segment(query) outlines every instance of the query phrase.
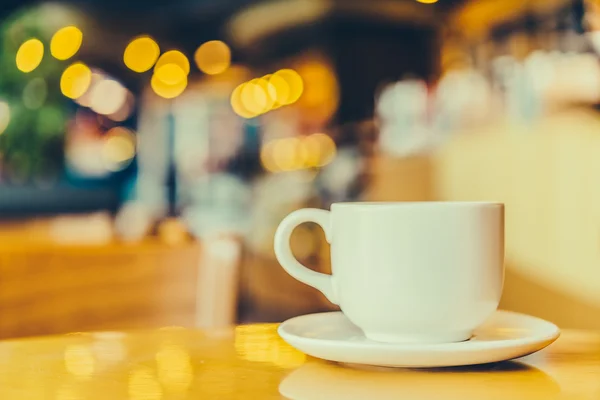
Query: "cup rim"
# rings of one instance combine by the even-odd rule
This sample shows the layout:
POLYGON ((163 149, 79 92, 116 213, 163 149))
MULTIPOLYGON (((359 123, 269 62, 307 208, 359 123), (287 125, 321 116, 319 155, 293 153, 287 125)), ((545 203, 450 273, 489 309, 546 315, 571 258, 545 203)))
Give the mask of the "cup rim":
POLYGON ((349 208, 353 207, 360 208, 380 208, 403 207, 441 207, 439 206, 448 207, 474 207, 497 208, 503 208, 506 204, 499 202, 475 201, 429 201, 417 202, 413 201, 385 202, 368 201, 366 202, 340 202, 332 204, 332 208, 349 208))

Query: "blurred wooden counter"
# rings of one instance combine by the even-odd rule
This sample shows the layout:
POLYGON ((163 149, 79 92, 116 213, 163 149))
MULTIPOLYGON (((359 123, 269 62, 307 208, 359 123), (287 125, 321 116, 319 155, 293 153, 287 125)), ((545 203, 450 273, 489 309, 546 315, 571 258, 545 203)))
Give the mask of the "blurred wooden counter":
POLYGON ((170 246, 157 239, 146 239, 139 243, 121 243, 112 240, 95 244, 58 244, 52 238, 50 221, 34 221, 30 222, 0 224, 0 338, 91 330, 131 329, 176 325, 193 326, 195 317, 197 277, 200 254, 200 244, 190 241, 170 246))

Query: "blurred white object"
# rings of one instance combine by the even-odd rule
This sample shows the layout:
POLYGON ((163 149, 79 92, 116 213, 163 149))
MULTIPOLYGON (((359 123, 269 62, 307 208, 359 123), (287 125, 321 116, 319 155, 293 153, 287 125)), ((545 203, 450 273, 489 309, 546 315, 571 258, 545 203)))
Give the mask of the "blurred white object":
POLYGON ((423 81, 410 80, 397 82, 384 88, 379 97, 377 104, 377 113, 380 118, 385 121, 397 121, 402 116, 405 118, 410 117, 409 122, 420 121, 425 120, 427 113, 427 102, 428 98, 427 87, 423 81))
MULTIPOLYGON (((551 106, 561 106, 580 103, 587 104, 595 104, 600 102, 600 66, 596 55, 592 54, 575 54, 557 53, 550 58, 547 62, 549 66, 545 68, 552 69, 552 82, 546 86, 543 94, 545 102, 551 106)), ((540 75, 540 67, 532 68, 531 75, 540 75)))
POLYGON ((343 201, 348 198, 350 188, 356 180, 362 169, 362 161, 356 149, 345 148, 338 150, 336 158, 329 164, 323 168, 318 180, 330 194, 333 202, 339 201, 343 201))
POLYGON ((52 220, 50 226, 50 233, 54 242, 65 245, 101 245, 109 243, 113 238, 112 218, 106 213, 97 213, 95 214, 80 216, 64 216, 58 217, 52 220))
POLYGON ((238 280, 241 255, 241 242, 233 236, 215 236, 204 238, 202 242, 201 257, 198 274, 198 282, 196 312, 196 326, 202 328, 217 328, 230 326, 236 323, 236 318, 238 291, 238 280))
POLYGON ((505 110, 508 118, 514 121, 530 121, 539 116, 542 109, 541 96, 537 93, 535 84, 530 72, 523 63, 509 56, 504 56, 497 59, 494 64, 499 81, 504 91, 505 110))
POLYGON ((149 232, 155 220, 155 218, 148 207, 141 203, 137 202, 131 202, 124 205, 119 212, 116 218, 115 224, 115 228, 119 236, 126 241, 138 241, 143 239, 149 232))
POLYGON ((66 162, 68 167, 72 170, 84 176, 92 178, 103 178, 109 175, 110 171, 106 167, 102 154, 103 143, 99 141, 90 141, 86 143, 81 143, 66 150, 66 162))
POLYGON ((186 190, 186 207, 182 212, 182 217, 191 233, 197 237, 204 237, 224 233, 231 233, 242 234, 246 232, 249 218, 248 209, 251 195, 249 186, 232 174, 215 174, 202 177, 193 182, 188 182, 186 190))
POLYGON ((406 156, 423 152, 428 150, 433 142, 432 133, 428 121, 428 93, 426 84, 421 81, 403 81, 390 85, 383 90, 377 102, 376 112, 381 122, 380 139, 380 147, 384 152, 398 156, 406 156))
POLYGON ((600 54, 600 31, 590 31, 592 32, 587 32, 586 35, 594 50, 597 54, 600 54))
POLYGON ((435 113, 434 117, 436 128, 442 130, 454 130, 483 123, 489 117, 491 109, 491 87, 483 75, 477 71, 472 69, 462 69, 458 70, 450 71, 442 77, 437 87, 435 95, 435 113))

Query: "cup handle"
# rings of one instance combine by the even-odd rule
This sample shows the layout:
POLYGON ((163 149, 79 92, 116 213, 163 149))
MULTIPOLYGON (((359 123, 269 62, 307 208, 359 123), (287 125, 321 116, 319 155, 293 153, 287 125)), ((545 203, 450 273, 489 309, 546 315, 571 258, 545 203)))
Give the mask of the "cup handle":
POLYGON ((334 290, 331 275, 320 273, 313 271, 299 263, 295 258, 290 247, 290 238, 294 229, 301 224, 307 222, 313 222, 321 226, 325 233, 327 242, 331 244, 331 222, 330 211, 318 209, 303 209, 290 213, 280 224, 275 234, 274 248, 277 260, 287 273, 299 281, 317 289, 331 302, 337 305, 338 303, 334 290))

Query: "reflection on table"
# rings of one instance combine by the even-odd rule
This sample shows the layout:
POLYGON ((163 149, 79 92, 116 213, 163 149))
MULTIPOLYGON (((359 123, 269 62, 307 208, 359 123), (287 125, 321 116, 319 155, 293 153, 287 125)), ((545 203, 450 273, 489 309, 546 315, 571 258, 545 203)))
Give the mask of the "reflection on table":
POLYGON ((600 391, 600 333, 567 331, 553 344, 541 352, 516 361, 481 366, 419 370, 344 366, 309 358, 290 347, 278 337, 275 324, 240 326, 234 329, 210 330, 190 330, 173 326, 150 331, 85 333, 25 340, 17 340, 0 343, 0 385, 2 397, 13 400, 44 398, 59 399, 128 399, 137 400, 197 398, 220 399, 279 399, 283 396, 294 400, 309 399, 435 399, 439 398, 458 399, 597 399, 600 391))

